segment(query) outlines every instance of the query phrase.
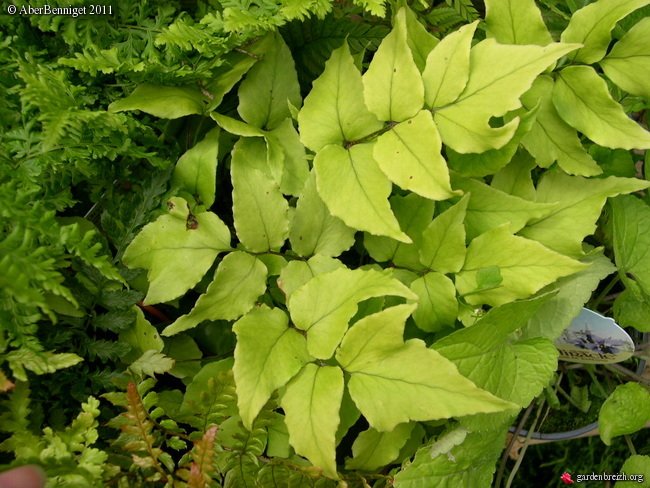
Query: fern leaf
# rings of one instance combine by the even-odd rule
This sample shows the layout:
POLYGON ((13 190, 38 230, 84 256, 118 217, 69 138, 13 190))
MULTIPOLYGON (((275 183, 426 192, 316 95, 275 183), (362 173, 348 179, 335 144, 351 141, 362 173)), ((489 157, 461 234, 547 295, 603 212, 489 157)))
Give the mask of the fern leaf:
POLYGON ((144 468, 154 468, 160 474, 167 477, 159 461, 159 458, 163 452, 160 448, 155 447, 156 440, 153 434, 153 423, 149 418, 136 387, 135 382, 130 382, 127 388, 126 398, 128 402, 127 407, 127 411, 121 415, 128 422, 120 426, 121 430, 134 438, 124 446, 124 449, 132 453, 133 462, 137 465, 144 468))
POLYGON ((447 4, 454 8, 463 19, 469 22, 471 22, 479 18, 479 13, 473 5, 471 0, 446 0, 447 4))
POLYGON ((194 443, 194 447, 191 454, 193 459, 193 462, 190 468, 190 474, 188 482, 188 488, 207 488, 208 484, 211 479, 210 473, 214 471, 214 467, 212 463, 214 455, 214 445, 218 426, 213 426, 205 432, 202 438, 194 443))

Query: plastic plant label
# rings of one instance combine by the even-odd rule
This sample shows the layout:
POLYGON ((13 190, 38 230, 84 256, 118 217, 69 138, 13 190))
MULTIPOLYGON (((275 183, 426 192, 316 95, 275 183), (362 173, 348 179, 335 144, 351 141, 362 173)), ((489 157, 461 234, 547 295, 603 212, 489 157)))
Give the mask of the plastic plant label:
POLYGON ((628 334, 612 319, 601 315, 588 309, 583 308, 579 316, 575 318, 567 329, 563 332, 562 336, 555 341, 555 345, 559 352, 559 360, 577 363, 615 363, 623 361, 631 357, 635 350, 634 342, 628 334))

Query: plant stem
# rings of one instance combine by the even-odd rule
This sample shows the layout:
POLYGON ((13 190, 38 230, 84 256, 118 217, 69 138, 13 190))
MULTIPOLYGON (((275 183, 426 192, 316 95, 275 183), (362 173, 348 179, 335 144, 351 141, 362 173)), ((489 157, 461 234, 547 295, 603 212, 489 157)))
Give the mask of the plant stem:
POLYGON ((520 456, 516 461, 515 465, 512 470, 506 484, 506 488, 510 488, 516 474, 523 460, 526 451, 530 443, 534 430, 537 425, 542 412, 545 401, 543 398, 538 407, 535 420, 534 420, 533 424, 529 430, 524 443, 520 452, 520 456))
POLYGON ((634 446, 631 438, 629 434, 625 434, 624 437, 629 449, 630 449, 631 455, 637 455, 637 452, 634 446))

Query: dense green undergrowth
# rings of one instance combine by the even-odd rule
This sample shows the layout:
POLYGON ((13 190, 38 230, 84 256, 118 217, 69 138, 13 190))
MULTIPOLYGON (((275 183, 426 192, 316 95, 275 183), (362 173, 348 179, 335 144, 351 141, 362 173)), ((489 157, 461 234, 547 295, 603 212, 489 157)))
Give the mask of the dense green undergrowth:
MULTIPOLYGON (((646 333, 650 287, 650 218, 645 171, 650 143, 646 114, 650 96, 649 0, 587 1, 487 0, 483 6, 464 0, 441 2, 326 1, 242 2, 234 0, 189 3, 117 2, 108 16, 6 15, 3 19, 1 96, 0 237, 0 425, 4 465, 41 464, 52 487, 348 486, 353 487, 491 486, 508 430, 524 407, 552 394, 558 355, 553 343, 585 305, 614 316, 620 324, 646 333)), ((650 420, 650 398, 644 385, 616 378, 600 411, 602 442, 634 432, 650 420)), ((649 470, 648 457, 635 457, 620 470, 649 470)))

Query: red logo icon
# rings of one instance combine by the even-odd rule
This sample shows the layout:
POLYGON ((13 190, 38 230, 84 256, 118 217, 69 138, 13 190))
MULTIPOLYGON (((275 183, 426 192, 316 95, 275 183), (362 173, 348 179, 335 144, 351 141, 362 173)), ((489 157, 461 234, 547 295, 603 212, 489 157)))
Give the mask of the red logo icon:
POLYGON ((574 482, 571 477, 571 474, 566 472, 564 472, 561 477, 561 480, 566 484, 573 484, 574 482))

